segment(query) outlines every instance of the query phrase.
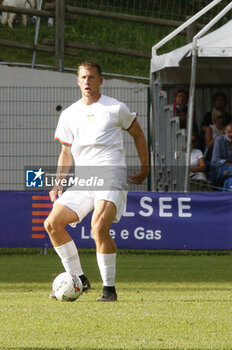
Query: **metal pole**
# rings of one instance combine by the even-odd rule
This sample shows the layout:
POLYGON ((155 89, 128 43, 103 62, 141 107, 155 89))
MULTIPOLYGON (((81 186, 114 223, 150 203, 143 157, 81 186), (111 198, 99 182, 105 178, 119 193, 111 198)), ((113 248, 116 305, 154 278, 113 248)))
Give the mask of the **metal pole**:
POLYGON ((187 131, 187 147, 186 158, 185 175, 184 188, 184 192, 187 192, 189 189, 189 171, 191 156, 191 152, 192 144, 191 146, 192 132, 192 125, 193 121, 194 105, 195 90, 196 76, 197 54, 197 40, 194 36, 192 51, 192 59, 191 76, 191 80, 189 93, 188 110, 187 131))
POLYGON ((56 0, 56 38, 55 42, 56 62, 56 70, 60 72, 63 72, 64 68, 64 42, 65 36, 64 31, 65 31, 64 27, 65 21, 65 1, 63 0, 56 0))
POLYGON ((155 191, 155 171, 154 152, 155 154, 154 145, 155 126, 154 117, 155 110, 154 105, 154 83, 155 77, 154 79, 154 74, 150 72, 150 118, 150 147, 149 151, 150 157, 150 176, 151 190, 154 191, 155 191))
MULTIPOLYGON (((149 167, 151 163, 151 156, 150 152, 151 148, 150 125, 150 121, 151 113, 150 115, 151 110, 150 97, 150 87, 147 87, 147 141, 148 147, 149 163, 149 167)), ((151 171, 153 171, 154 170, 150 168, 150 172, 148 176, 147 190, 150 191, 151 189, 151 171)))
MULTIPOLYGON (((36 22, 35 33, 34 44, 37 44, 38 40, 40 25, 40 17, 36 16, 36 22)), ((36 51, 33 52, 32 63, 31 68, 34 68, 35 67, 36 59, 36 51)), ((42 6, 42 4, 43 0, 38 0, 37 3, 37 10, 41 10, 42 6)))

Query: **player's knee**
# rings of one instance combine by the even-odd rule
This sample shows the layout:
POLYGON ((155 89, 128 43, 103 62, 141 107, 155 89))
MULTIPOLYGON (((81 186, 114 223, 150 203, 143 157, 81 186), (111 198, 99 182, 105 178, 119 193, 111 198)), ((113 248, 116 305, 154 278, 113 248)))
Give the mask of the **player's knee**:
POLYGON ((44 222, 44 225, 45 229, 49 235, 52 231, 52 226, 53 226, 52 222, 48 216, 47 218, 44 222))
POLYGON ((104 240, 104 238, 108 237, 109 233, 109 229, 105 224, 103 221, 104 220, 100 220, 93 224, 91 229, 93 237, 95 241, 99 241, 104 240))
POLYGON ((46 230, 50 237, 51 236, 55 236, 59 229, 65 226, 60 220, 51 215, 49 215, 45 221, 44 224, 44 226, 46 230))

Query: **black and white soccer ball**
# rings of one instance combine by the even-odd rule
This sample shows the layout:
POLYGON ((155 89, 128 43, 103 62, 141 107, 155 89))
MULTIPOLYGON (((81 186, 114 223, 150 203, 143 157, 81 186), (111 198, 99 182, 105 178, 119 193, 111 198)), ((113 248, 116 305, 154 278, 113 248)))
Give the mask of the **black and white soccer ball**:
POLYGON ((73 301, 77 300, 82 293, 82 290, 83 286, 81 281, 79 277, 73 274, 70 274, 66 272, 63 272, 56 277, 53 282, 52 288, 54 292, 55 297, 59 300, 64 301, 73 301))

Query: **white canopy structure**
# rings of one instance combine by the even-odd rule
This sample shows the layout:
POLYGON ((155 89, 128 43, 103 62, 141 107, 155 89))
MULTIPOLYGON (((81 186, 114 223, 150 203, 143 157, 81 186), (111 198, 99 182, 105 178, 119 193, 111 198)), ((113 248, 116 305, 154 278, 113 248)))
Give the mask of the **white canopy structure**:
MULTIPOLYGON (((223 84, 232 84, 232 59, 232 20, 231 20, 218 29, 204 36, 197 41, 197 54, 198 58, 196 78, 196 84, 217 84, 223 82, 223 84)), ((157 73, 159 80, 161 80, 164 85, 165 83, 172 84, 189 84, 191 72, 191 59, 193 43, 191 43, 177 49, 162 55, 153 55, 151 62, 151 73, 157 73)))

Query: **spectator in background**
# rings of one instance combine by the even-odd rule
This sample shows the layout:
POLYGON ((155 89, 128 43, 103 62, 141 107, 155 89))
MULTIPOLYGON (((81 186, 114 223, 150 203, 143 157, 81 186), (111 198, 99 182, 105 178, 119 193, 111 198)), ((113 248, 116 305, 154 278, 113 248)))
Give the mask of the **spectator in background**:
MULTIPOLYGON (((180 118, 180 128, 185 129, 187 129, 188 109, 188 99, 189 95, 188 91, 185 87, 181 86, 177 86, 174 92, 174 96, 175 102, 174 100, 173 108, 174 116, 176 116, 180 118)), ((198 136, 198 127, 196 123, 196 118, 194 114, 193 119, 193 133, 198 136)))
POLYGON ((184 111, 185 112, 186 112, 188 108, 188 98, 189 94, 187 89, 182 86, 177 86, 174 91, 174 102, 173 106, 174 116, 180 116, 178 115, 184 111))
MULTIPOLYGON (((176 116, 178 116, 180 120, 180 128, 183 129, 187 129, 188 112, 188 108, 186 105, 186 107, 182 109, 182 110, 177 113, 180 113, 176 116)), ((195 121, 193 119, 192 130, 195 135, 198 135, 198 127, 195 121)), ((178 109, 176 110, 178 111, 178 109)))
POLYGON ((212 110, 206 113, 203 120, 201 128, 205 131, 206 127, 213 123, 213 109, 219 109, 223 111, 224 111, 225 117, 225 121, 226 125, 230 123, 231 121, 231 116, 226 111, 227 101, 227 97, 224 93, 220 92, 218 92, 213 96, 212 103, 212 110))
POLYGON ((220 136, 220 135, 224 134, 224 129, 226 125, 225 111, 220 109, 216 109, 215 106, 212 111, 212 119, 213 123, 206 127, 205 134, 205 159, 209 164, 211 160, 213 148, 216 137, 220 136))
POLYGON ((214 185, 221 187, 223 187, 225 180, 232 177, 232 122, 225 127, 225 134, 217 137, 215 141, 213 151, 211 165, 210 169, 211 179, 214 185))
POLYGON ((230 115, 226 111, 227 101, 227 97, 224 93, 220 92, 218 92, 214 94, 212 101, 212 109, 204 115, 203 121, 201 125, 200 133, 199 137, 200 141, 200 147, 203 152, 205 152, 205 134, 206 130, 209 125, 213 124, 213 110, 215 109, 219 109, 223 111, 224 111, 225 125, 229 124, 232 120, 230 115))
POLYGON ((202 151, 199 149, 198 148, 197 143, 197 139, 195 135, 193 133, 192 138, 192 146, 190 164, 190 169, 189 176, 191 180, 203 181, 207 181, 205 172, 206 168, 206 166, 202 151))

